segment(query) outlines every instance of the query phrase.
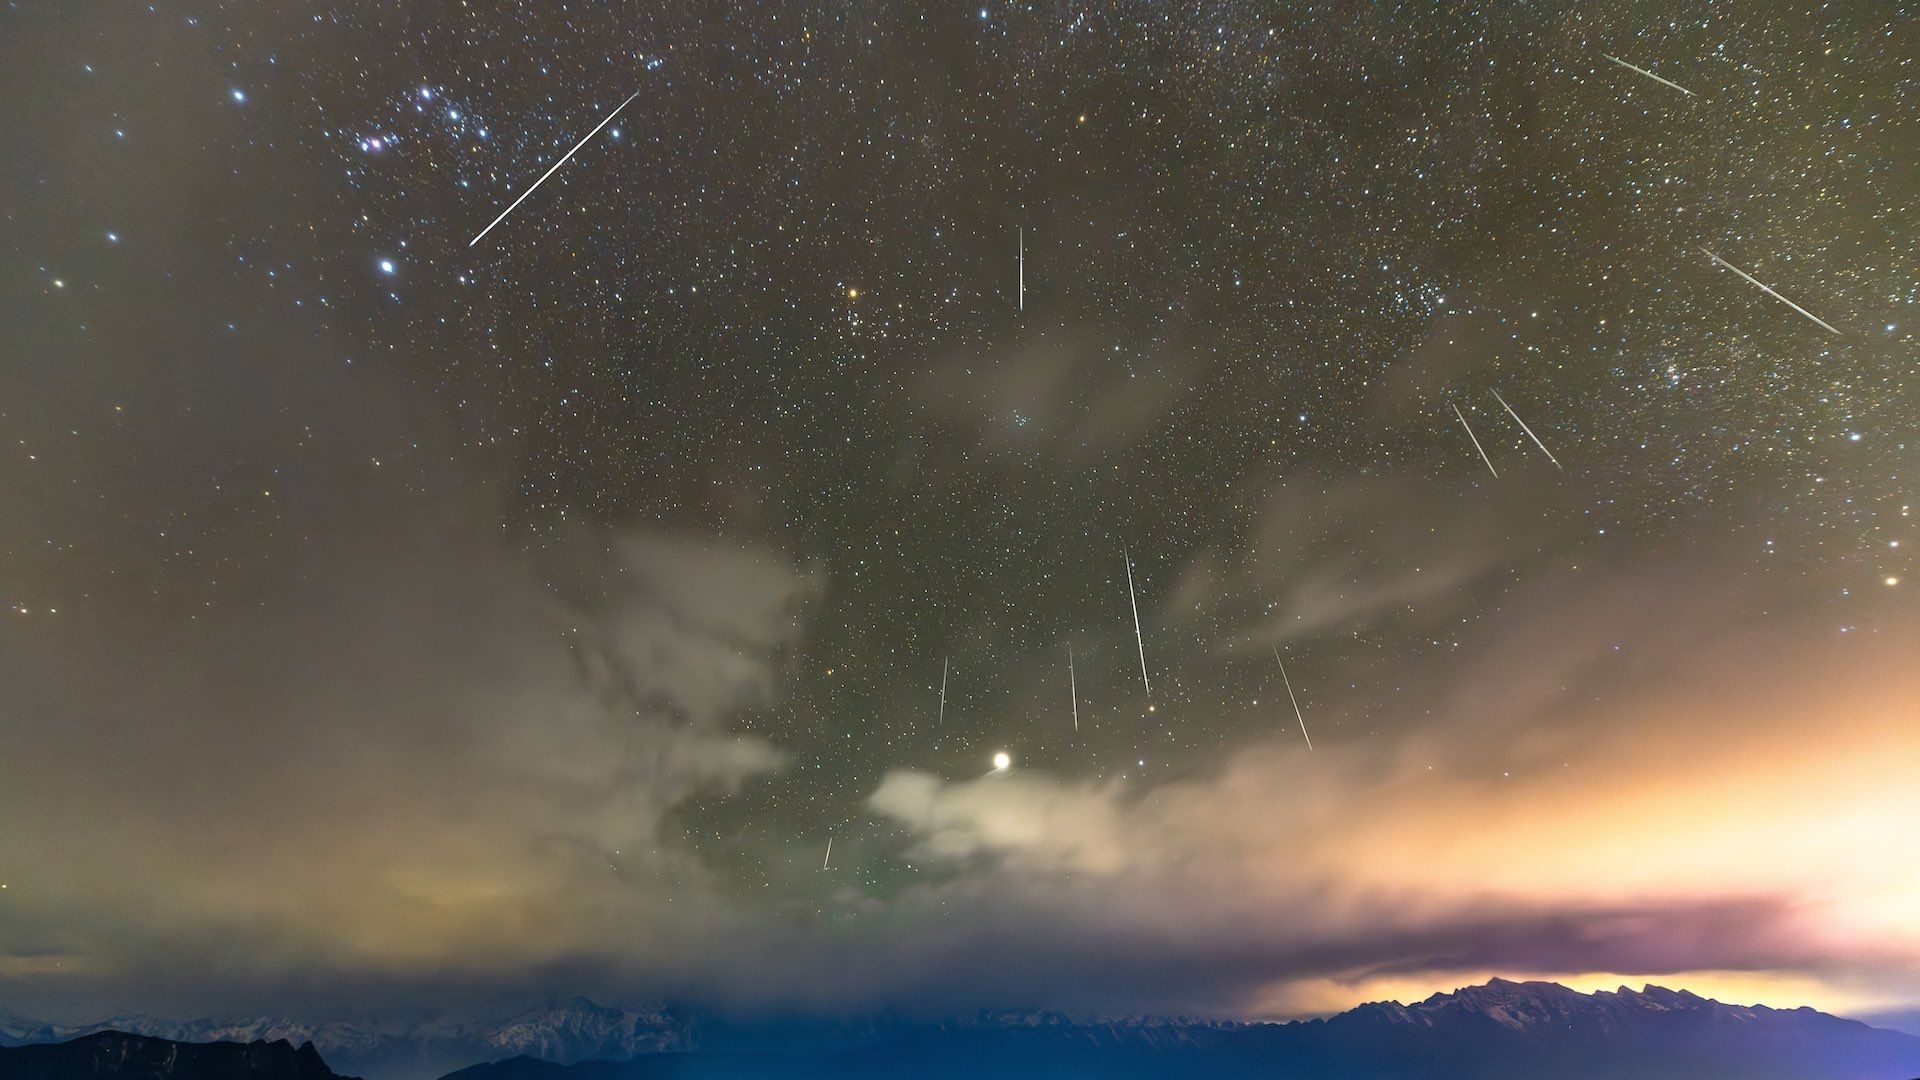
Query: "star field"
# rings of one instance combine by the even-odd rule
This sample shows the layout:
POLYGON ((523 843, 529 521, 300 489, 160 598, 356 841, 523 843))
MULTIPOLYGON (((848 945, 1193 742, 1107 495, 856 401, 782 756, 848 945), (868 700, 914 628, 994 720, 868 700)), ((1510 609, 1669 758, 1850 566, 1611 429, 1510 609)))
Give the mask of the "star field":
MULTIPOLYGON (((0 596, 16 634, 54 620, 129 620, 160 637, 268 609, 279 583, 323 581, 312 554, 347 508, 395 517, 478 499, 457 525, 535 567, 550 607, 515 629, 556 645, 586 672, 624 671, 591 615, 631 592, 678 594, 630 567, 621 536, 640 529, 685 539, 690 552, 749 545, 799 582, 763 632, 675 608, 722 656, 770 658, 753 692, 719 709, 718 732, 767 744, 781 768, 727 783, 677 786, 657 818, 587 845, 616 877, 708 884, 787 919, 858 923, 846 889, 879 903, 965 874, 929 857, 901 816, 875 811, 875 789, 896 769, 969 782, 1011 756, 1005 778, 1100 784, 1125 806, 1153 806, 1166 785, 1206 783, 1251 747, 1289 754, 1378 748, 1428 733, 1452 707, 1435 674, 1477 657, 1503 626, 1531 617, 1541 592, 1697 561, 1723 579, 1742 620, 1806 611, 1831 636, 1876 634, 1903 609, 1914 540, 1912 390, 1920 383, 1915 22, 1895 5, 994 4, 534 7, 459 2, 265 11, 244 4, 127 9, 114 23, 65 33, 22 6, 4 15, 46 43, 30 102, 59 117, 6 166, 6 320, 20 344, 0 411, 9 488, 33 494, 0 535, 0 596), (630 93, 639 97, 475 245, 468 242, 630 93), (1831 324, 1833 335, 1715 263, 1704 246, 1831 324), (1316 749, 1306 750, 1272 656, 1285 659, 1316 749), (142 87, 193 103, 185 120, 145 102, 142 87), (1142 628, 1133 640, 1123 548, 1131 555, 1142 628), (173 216, 139 189, 164 168, 173 216), (1606 61, 1619 56, 1692 90, 1693 97, 1606 61), (1565 468, 1557 470, 1495 398, 1497 391, 1565 468), (1018 310, 1016 236, 1024 229, 1025 310, 1018 310), (252 433, 240 450, 222 442, 223 417, 252 433)), ((1569 710, 1611 701, 1609 683, 1659 666, 1661 621, 1591 644, 1596 671, 1549 682, 1569 710)), ((1585 763, 1572 754, 1417 764, 1466 781, 1577 783, 1585 763)), ((633 716, 689 732, 699 710, 641 677, 614 680, 633 716)), ((623 778, 671 775, 667 751, 633 750, 623 778)))

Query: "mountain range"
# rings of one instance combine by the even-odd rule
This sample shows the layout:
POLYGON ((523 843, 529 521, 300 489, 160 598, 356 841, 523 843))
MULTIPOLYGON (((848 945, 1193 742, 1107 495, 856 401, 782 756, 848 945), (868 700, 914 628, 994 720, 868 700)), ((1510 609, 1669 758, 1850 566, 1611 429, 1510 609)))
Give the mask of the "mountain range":
POLYGON ((188 1043, 109 1030, 58 1043, 0 1048, 0 1080, 244 1080, 357 1080, 334 1074, 309 1042, 297 1048, 285 1041, 188 1043))
POLYGON ((1325 1019, 1282 1023, 1247 1023, 1150 1017, 1078 1020, 1048 1011, 996 1011, 933 1023, 882 1015, 857 1022, 811 1021, 741 1025, 694 1009, 602 1007, 584 998, 556 1001, 496 1023, 434 1023, 381 1028, 343 1024, 306 1025, 271 1019, 178 1023, 128 1016, 72 1029, 0 1014, 0 1046, 60 1042, 109 1030, 189 1043, 312 1043, 333 1067, 379 1080, 422 1080, 454 1070, 448 1080, 628 1080, 657 1077, 1034 1077, 1063 1075, 1140 1078, 1268 1076, 1296 1080, 1426 1080, 1564 1077, 1573 1080, 1906 1080, 1920 1075, 1920 1038, 1811 1010, 1730 1005, 1662 987, 1582 994, 1555 983, 1497 980, 1409 1004, 1374 1002, 1325 1019))
POLYGON ((565 1063, 599 1059, 623 1060, 642 1055, 693 1050, 697 1022, 693 1014, 664 1008, 636 1009, 600 1006, 582 996, 567 1000, 554 1000, 496 1023, 437 1020, 415 1023, 365 1024, 337 1021, 314 1024, 278 1017, 176 1021, 141 1015, 119 1016, 84 1025, 56 1025, 0 1011, 0 1047, 61 1042, 102 1031, 116 1031, 184 1043, 284 1041, 294 1046, 311 1042, 332 1066, 383 1080, 426 1080, 474 1063, 525 1055, 565 1063))

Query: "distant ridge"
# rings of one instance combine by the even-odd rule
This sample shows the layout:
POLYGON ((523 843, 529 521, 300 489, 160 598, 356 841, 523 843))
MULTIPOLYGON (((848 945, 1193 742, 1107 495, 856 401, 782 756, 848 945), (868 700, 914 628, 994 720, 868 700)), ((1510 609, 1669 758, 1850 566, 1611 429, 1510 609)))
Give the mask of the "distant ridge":
MULTIPOLYGON (((1083 1020, 1037 1010, 993 1010, 940 1022, 912 1022, 884 1015, 856 1022, 804 1021, 738 1026, 686 1009, 606 1007, 584 998, 557 1000, 494 1024, 429 1024, 387 1032, 341 1024, 302 1029, 285 1021, 151 1023, 171 1031, 307 1031, 328 1059, 377 1080, 422 1080, 444 1074, 463 1080, 649 1080, 656 1077, 731 1078, 875 1077, 952 1078, 1088 1076, 1161 1080, 1258 1076, 1287 1080, 1904 1080, 1920 1076, 1920 1039, 1812 1010, 1730 1005, 1660 986, 1584 994, 1554 983, 1494 980, 1409 1004, 1375 1001, 1322 1020, 1276 1024, 1147 1017, 1083 1020)), ((15 1018, 0 1020, 0 1039, 60 1035, 58 1028, 15 1018)))
POLYGON ((549 1002, 494 1023, 438 1021, 390 1026, 335 1022, 312 1024, 276 1017, 174 1021, 145 1016, 121 1016, 91 1024, 63 1026, 0 1011, 0 1047, 59 1042, 102 1031, 122 1031, 184 1043, 283 1041, 296 1045, 311 1042, 326 1059, 353 1073, 385 1080, 423 1080, 474 1063, 527 1055, 568 1063, 599 1058, 627 1059, 637 1055, 695 1049, 689 1040, 696 1026, 690 1017, 662 1008, 634 1009, 601 1006, 583 997, 549 1002))
POLYGON ((116 1031, 102 1031, 69 1041, 0 1049, 0 1080, 246 1080, 357 1080, 332 1073, 310 1041, 296 1048, 286 1041, 186 1043, 116 1031))

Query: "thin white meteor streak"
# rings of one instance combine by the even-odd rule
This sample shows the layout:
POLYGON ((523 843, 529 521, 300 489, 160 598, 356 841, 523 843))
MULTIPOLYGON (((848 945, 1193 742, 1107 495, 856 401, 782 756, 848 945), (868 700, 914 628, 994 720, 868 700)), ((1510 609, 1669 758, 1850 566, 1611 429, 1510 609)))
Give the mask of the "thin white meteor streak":
POLYGON ((1022 226, 1019 236, 1019 310, 1024 312, 1024 228, 1022 226))
POLYGON ((823 860, 823 870, 829 869, 830 865, 831 851, 833 839, 830 835, 827 846, 825 858, 823 860))
POLYGON ((1304 722, 1304 716, 1295 696, 1276 646, 1273 647, 1273 652, 1283 678, 1288 694, 1308 747, 1311 752, 1313 747, 1304 722))
POLYGON ((1074 665, 1074 656, 1070 642, 1068 646, 1069 656, 1070 694, 1072 700, 1074 729, 1078 734, 1077 701, 1077 682, 1074 665))
POLYGON ((1564 472, 1564 468, 1529 427, 1495 389, 1493 394, 1510 415, 1522 428, 1529 436, 1536 445, 1549 459, 1558 468, 1564 472))
POLYGON ((1802 307, 1785 297, 1769 286, 1725 260, 1704 246, 1700 249, 1722 266, 1732 271, 1750 283, 1758 287, 1833 334, 1842 336, 1841 332, 1802 307))
POLYGON ((950 658, 943 658, 943 671, 939 701, 939 722, 943 727, 944 721, 944 710, 950 658))
POLYGON ((1465 429, 1482 459, 1497 480, 1498 474, 1472 430, 1456 405, 1451 406, 1465 429))
POLYGON ((637 90, 603 119, 598 125, 577 143, 485 228, 470 241, 469 246, 474 246, 556 171, 633 100, 639 96, 640 91, 637 90))
POLYGON ((1136 632, 1136 640, 1139 653, 1144 686, 1149 696, 1151 690, 1144 653, 1144 646, 1137 606, 1137 601, 1131 569, 1130 555, 1123 545, 1123 557, 1126 562, 1130 600, 1136 632))
POLYGON ((1664 84, 1690 96, 1697 96, 1691 91, 1646 69, 1637 66, 1613 56, 1602 53, 1605 58, 1621 66, 1664 84))

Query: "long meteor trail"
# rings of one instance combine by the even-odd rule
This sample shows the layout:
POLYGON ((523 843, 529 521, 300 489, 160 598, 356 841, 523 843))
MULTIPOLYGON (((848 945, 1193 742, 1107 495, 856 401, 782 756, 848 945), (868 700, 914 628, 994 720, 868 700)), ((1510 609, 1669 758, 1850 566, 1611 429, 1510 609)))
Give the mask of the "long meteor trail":
POLYGON ((1273 649, 1273 653, 1280 671, 1296 716, 1310 752, 1313 747, 1304 722, 1304 716, 1295 696, 1276 645, 1273 649))
POLYGON ((1022 227, 1019 234, 1019 310, 1024 312, 1024 228, 1022 227))
POLYGON ((469 246, 474 246, 556 171, 640 94, 637 90, 617 107, 591 131, 577 143, 497 217, 470 241, 469 246))
POLYGON ((1077 711, 1077 680, 1075 676, 1074 661, 1074 654, 1070 643, 1068 644, 1069 658, 1070 694, 1072 701, 1074 730, 1077 734, 1079 730, 1077 711))
POLYGON ((829 837, 822 869, 826 870, 830 868, 831 851, 833 838, 829 837))
POLYGON ((1702 246, 1701 250, 1712 258, 1716 263, 1732 271, 1750 283, 1758 287, 1812 321, 1835 335, 1840 336, 1841 332, 1791 300, 1782 295, 1769 286, 1702 246))
POLYGON ((1144 653, 1144 646, 1137 606, 1137 600, 1131 568, 1130 555, 1123 546, 1123 557, 1126 562, 1130 600, 1136 632, 1136 639, 1140 660, 1144 687, 1150 696, 1151 690, 1144 653))
POLYGON ((950 657, 943 659, 943 670, 939 701, 939 723, 943 728, 944 720, 944 712, 950 657))
POLYGON ((1498 476, 1497 472, 1471 428, 1456 405, 1452 405, 1453 410, 1467 432, 1475 447, 1482 459, 1497 480, 1498 476))
POLYGON ((1564 467, 1544 445, 1532 430, 1495 389, 1492 393, 1509 414, 1522 428, 1539 449, 1543 452, 1556 467, 1564 471, 1564 467))
POLYGON ((1680 91, 1689 96, 1697 96, 1695 93, 1678 84, 1647 70, 1608 54, 1602 53, 1605 58, 1623 67, 1680 91))

